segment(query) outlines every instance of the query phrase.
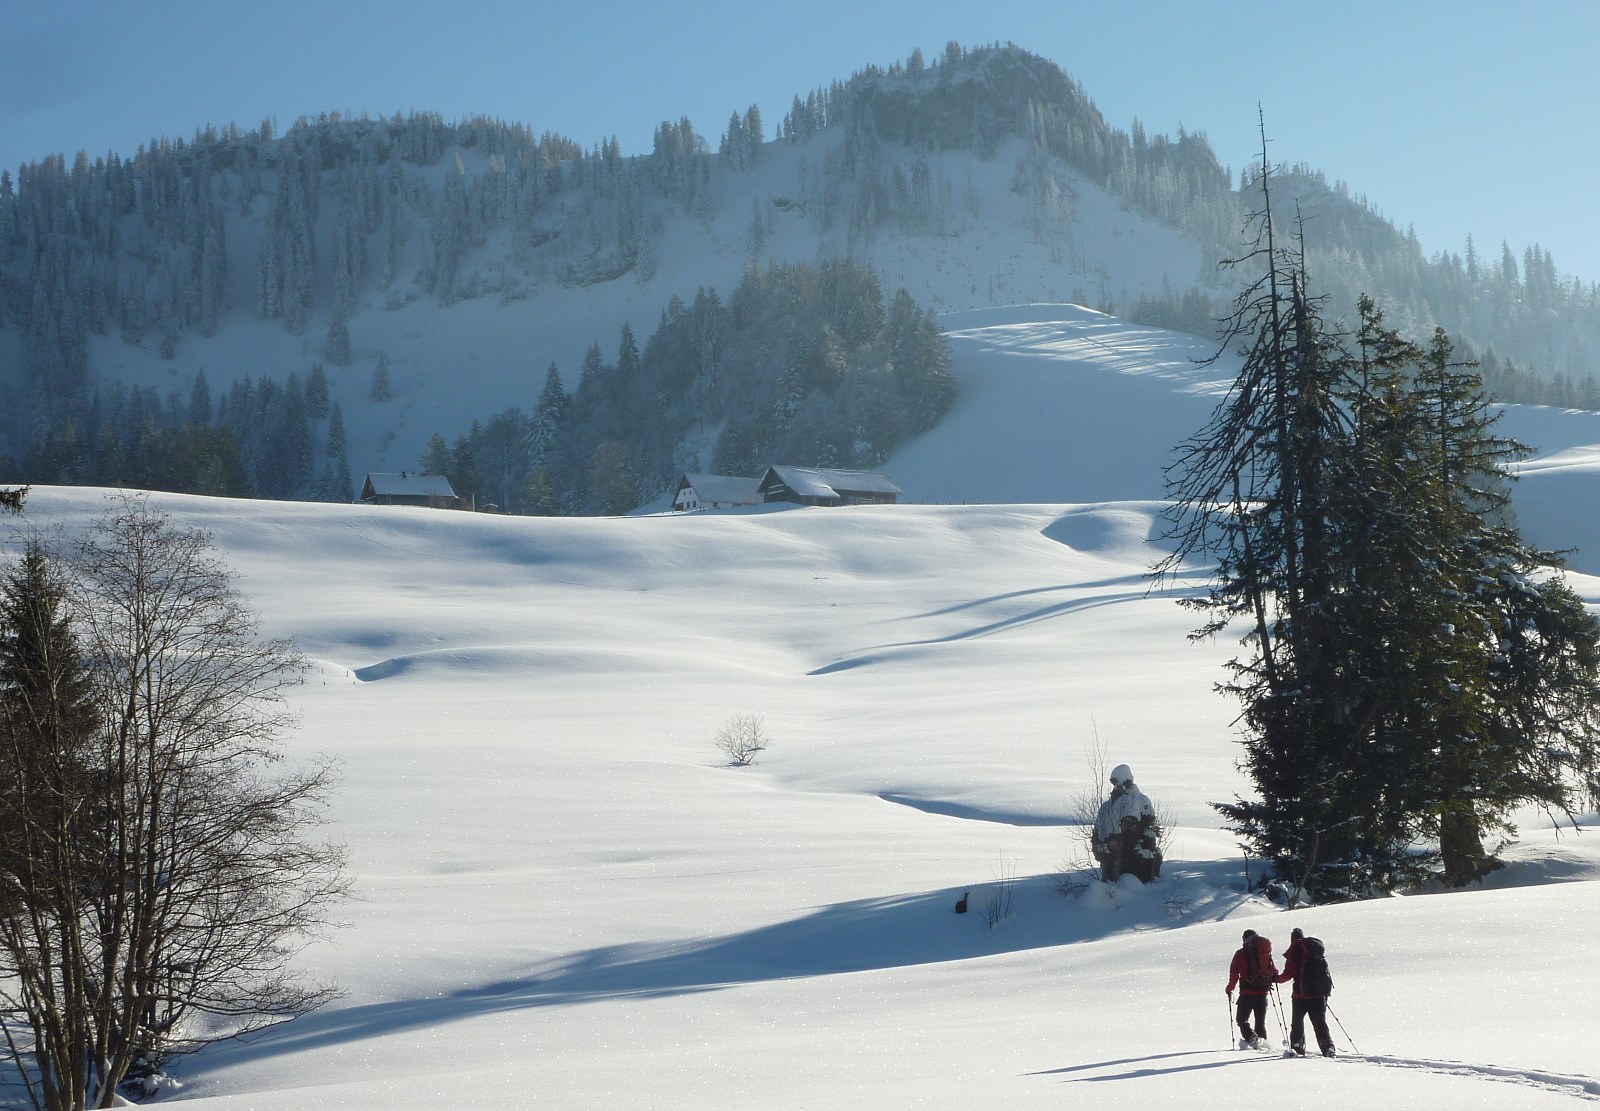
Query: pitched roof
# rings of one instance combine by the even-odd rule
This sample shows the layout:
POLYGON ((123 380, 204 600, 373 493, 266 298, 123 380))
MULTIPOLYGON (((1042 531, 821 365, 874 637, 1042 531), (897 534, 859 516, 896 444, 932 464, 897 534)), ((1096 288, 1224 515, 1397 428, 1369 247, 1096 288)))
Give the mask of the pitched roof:
POLYGON ((887 475, 877 472, 772 465, 768 470, 798 495, 811 497, 828 498, 855 493, 886 494, 900 495, 903 491, 887 475))
POLYGON ((759 492, 760 479, 719 475, 686 473, 680 483, 680 490, 685 486, 693 488, 702 503, 710 502, 742 504, 758 504, 761 500, 759 492))
POLYGON ((402 472, 398 473, 367 473, 364 487, 370 489, 373 496, 421 496, 447 498, 455 498, 454 493, 447 478, 442 475, 402 472))

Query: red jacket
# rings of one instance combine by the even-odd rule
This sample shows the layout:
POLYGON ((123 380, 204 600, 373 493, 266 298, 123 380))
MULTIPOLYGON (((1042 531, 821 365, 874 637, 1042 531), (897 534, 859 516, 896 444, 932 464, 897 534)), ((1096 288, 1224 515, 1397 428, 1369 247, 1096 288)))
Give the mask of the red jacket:
POLYGON ((1285 962, 1283 974, 1278 976, 1276 982, 1283 983, 1292 979, 1294 983, 1292 998, 1305 999, 1324 997, 1314 996, 1303 991, 1301 982, 1307 950, 1303 939, 1294 939, 1285 953, 1285 962))
MULTIPOLYGON (((1265 981, 1254 987, 1243 986, 1243 978, 1247 971, 1247 952, 1243 946, 1234 954, 1230 967, 1230 978, 1226 990, 1230 995, 1237 984, 1240 988, 1240 996, 1266 996, 1269 992, 1271 983, 1278 978, 1278 970, 1270 954, 1270 948, 1263 954, 1258 947, 1259 972, 1265 976, 1265 981)), ((1259 937, 1253 940, 1259 946, 1265 939, 1259 937)))

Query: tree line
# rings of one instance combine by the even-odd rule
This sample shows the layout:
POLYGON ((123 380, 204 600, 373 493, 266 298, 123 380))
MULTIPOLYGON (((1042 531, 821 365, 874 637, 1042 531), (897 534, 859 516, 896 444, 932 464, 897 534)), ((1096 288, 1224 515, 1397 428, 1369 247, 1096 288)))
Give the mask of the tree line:
POLYGON ((32 483, 121 487, 229 497, 253 497, 292 500, 350 501, 353 492, 345 422, 340 402, 330 401, 327 375, 321 363, 313 363, 304 380, 294 371, 281 383, 270 377, 238 379, 214 402, 204 370, 197 372, 184 396, 171 389, 164 398, 154 390, 114 383, 94 391, 87 403, 69 410, 31 439, 21 457, 10 462, 14 471, 32 483))
POLYGON ((700 289, 691 303, 673 297, 641 350, 629 325, 622 326, 614 361, 607 361, 598 343, 589 346, 570 393, 554 363, 546 368, 542 388, 527 408, 513 407, 480 421, 452 441, 435 431, 418 462, 421 471, 447 475, 458 495, 517 514, 618 514, 662 496, 684 471, 711 468, 721 473, 752 475, 769 463, 864 468, 879 466, 897 446, 936 423, 956 396, 948 356, 934 316, 901 290, 885 304, 875 270, 847 262, 751 267, 725 303, 715 289, 700 289))

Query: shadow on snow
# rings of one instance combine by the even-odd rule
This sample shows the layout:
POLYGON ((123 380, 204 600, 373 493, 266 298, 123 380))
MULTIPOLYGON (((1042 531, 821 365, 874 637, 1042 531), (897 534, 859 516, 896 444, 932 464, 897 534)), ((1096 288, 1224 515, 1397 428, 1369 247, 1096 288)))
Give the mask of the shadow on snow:
POLYGON ((1061 894, 1054 874, 1017 878, 1011 890, 1012 915, 990 928, 986 908, 1001 890, 998 883, 844 902, 820 908, 792 920, 725 936, 678 943, 644 943, 597 947, 553 958, 519 976, 441 996, 326 1010, 205 1053, 206 1062, 220 1066, 233 1057, 256 1059, 329 1046, 508 1011, 619 1000, 680 996, 763 982, 926 965, 1096 940, 1118 933, 1169 929, 1224 917, 1247 899, 1244 893, 1225 889, 1224 863, 1179 868, 1146 889, 1127 876, 1122 887, 1093 882, 1068 897, 1061 894), (971 911, 963 916, 953 913, 955 902, 966 891, 971 911))

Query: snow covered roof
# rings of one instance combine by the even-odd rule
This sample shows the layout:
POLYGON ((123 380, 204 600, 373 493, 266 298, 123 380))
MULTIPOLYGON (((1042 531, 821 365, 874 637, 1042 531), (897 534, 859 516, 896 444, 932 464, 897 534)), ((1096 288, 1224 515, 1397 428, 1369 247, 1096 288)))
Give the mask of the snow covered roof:
POLYGON ((830 498, 855 493, 898 495, 904 492, 886 475, 876 472, 772 465, 768 473, 774 475, 798 495, 807 497, 830 498))
POLYGON ((702 503, 758 504, 761 500, 759 492, 760 479, 710 474, 698 474, 690 473, 684 475, 679 488, 692 487, 702 503))
POLYGON ((401 496, 455 498, 454 492, 447 478, 443 475, 401 472, 397 473, 367 473, 362 496, 401 496))

